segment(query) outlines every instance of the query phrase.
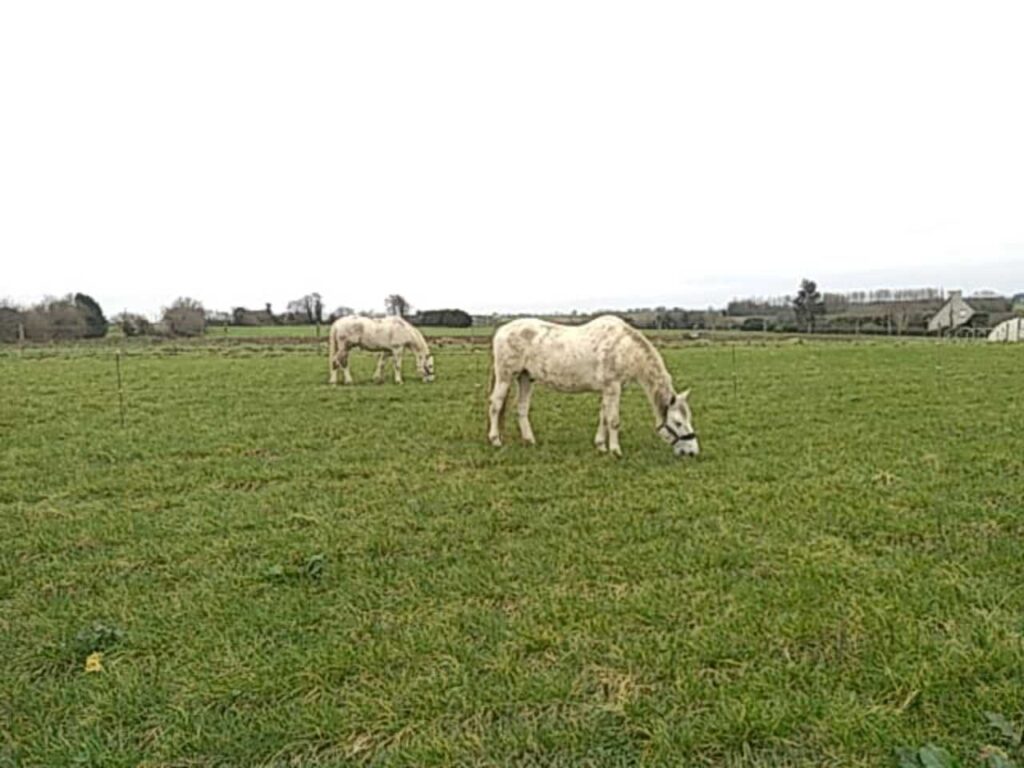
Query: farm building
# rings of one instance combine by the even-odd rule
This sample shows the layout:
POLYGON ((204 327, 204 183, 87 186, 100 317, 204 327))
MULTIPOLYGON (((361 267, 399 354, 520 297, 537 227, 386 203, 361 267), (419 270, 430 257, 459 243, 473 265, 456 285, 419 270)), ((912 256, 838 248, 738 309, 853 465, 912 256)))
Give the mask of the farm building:
POLYGON ((951 332, 969 323, 976 313, 975 309, 964 300, 961 291, 952 291, 946 303, 931 319, 928 324, 928 332, 943 334, 951 332))
POLYGON ((242 307, 237 307, 232 310, 232 320, 234 325, 249 326, 258 326, 275 325, 277 321, 271 309, 270 304, 267 304, 264 310, 253 310, 242 307))
POLYGON ((1005 321, 1001 323, 992 330, 987 339, 992 342, 1020 342, 1024 341, 1024 318, 1020 317, 1016 317, 1005 321))

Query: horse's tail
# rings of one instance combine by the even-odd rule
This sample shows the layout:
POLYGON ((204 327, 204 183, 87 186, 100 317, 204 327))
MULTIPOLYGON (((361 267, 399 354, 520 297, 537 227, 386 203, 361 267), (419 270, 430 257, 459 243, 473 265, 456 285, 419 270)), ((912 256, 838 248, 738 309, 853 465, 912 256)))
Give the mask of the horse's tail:
MULTIPOLYGON (((492 347, 492 354, 488 385, 485 396, 488 407, 486 410, 488 414, 488 423, 489 421, 489 408, 491 396, 494 391, 497 382, 496 369, 496 356, 492 347)), ((504 424, 505 415, 509 398, 507 394, 502 401, 498 416, 498 421, 499 427, 504 424)))
POLYGON ((329 365, 329 370, 332 374, 335 369, 337 362, 337 340, 332 326, 328 331, 328 343, 329 365))

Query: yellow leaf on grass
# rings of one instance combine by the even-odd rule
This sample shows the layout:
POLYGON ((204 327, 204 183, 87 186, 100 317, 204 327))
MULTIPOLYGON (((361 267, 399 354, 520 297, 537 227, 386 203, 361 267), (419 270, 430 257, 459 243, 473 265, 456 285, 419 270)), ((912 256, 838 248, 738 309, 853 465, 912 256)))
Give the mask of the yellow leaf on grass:
POLYGON ((99 672, 103 670, 102 659, 102 652, 94 652, 86 658, 84 667, 86 672, 89 673, 99 672))

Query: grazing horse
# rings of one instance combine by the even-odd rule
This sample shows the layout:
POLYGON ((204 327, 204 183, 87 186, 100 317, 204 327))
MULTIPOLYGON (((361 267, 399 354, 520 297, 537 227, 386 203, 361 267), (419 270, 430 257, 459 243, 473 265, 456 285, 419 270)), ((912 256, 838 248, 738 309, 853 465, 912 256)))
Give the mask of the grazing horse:
POLYGON ((489 404, 489 441, 496 446, 501 446, 500 425, 511 383, 518 382, 518 421, 523 441, 535 444, 529 413, 532 384, 536 381, 565 392, 600 392, 602 396, 599 423, 594 442, 599 451, 621 456, 619 440, 619 405, 623 384, 636 380, 644 390, 655 416, 657 433, 671 445, 676 456, 699 454, 699 444, 693 427, 691 410, 687 401, 689 390, 676 394, 669 373, 660 354, 646 337, 616 316, 601 316, 581 326, 564 326, 532 318, 512 321, 497 330, 493 339, 492 387, 489 404))
POLYGON ((345 316, 334 321, 329 332, 329 350, 330 384, 338 384, 338 368, 342 370, 344 384, 352 384, 348 363, 349 351, 356 347, 380 353, 373 381, 381 383, 386 358, 389 354, 393 363, 395 382, 402 384, 401 361, 403 349, 410 348, 416 357, 417 369, 425 382, 434 381, 434 362, 425 338, 417 328, 402 318, 394 316, 379 318, 360 316, 345 316))

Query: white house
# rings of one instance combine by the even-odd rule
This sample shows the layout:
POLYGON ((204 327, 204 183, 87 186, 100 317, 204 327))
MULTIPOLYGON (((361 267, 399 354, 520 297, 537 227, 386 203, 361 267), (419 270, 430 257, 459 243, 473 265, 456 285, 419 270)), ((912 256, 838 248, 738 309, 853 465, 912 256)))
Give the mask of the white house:
POLYGON ((974 309, 963 299, 961 291, 951 291, 947 303, 930 319, 928 326, 929 333, 947 333, 967 324, 976 313, 974 309))
POLYGON ((991 332, 988 337, 988 341, 993 342, 1020 342, 1024 341, 1024 318, 1020 317, 1016 317, 1005 321, 996 326, 991 332))

